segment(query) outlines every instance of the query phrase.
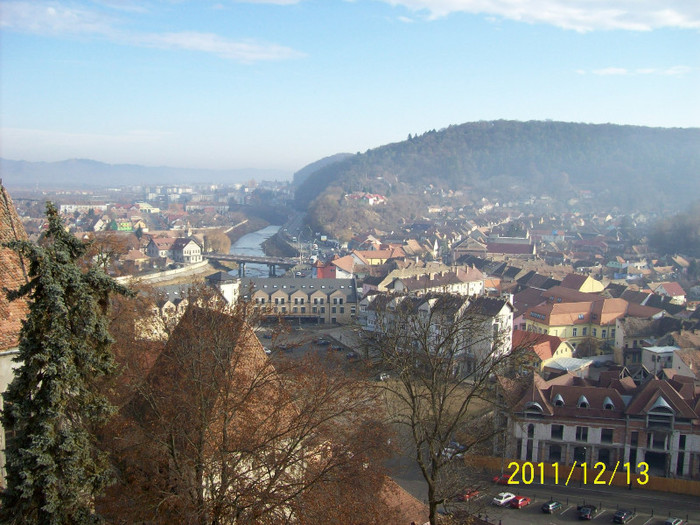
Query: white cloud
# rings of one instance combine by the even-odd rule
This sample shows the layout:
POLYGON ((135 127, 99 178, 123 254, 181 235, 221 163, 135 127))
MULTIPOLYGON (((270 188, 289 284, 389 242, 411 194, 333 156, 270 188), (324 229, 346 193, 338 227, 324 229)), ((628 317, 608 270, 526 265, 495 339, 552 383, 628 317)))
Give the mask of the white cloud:
MULTIPOLYGON (((276 44, 246 40, 235 40, 214 34, 188 31, 164 33, 137 33, 120 30, 121 21, 93 10, 67 7, 56 2, 26 1, 8 1, 3 6, 1 26, 5 29, 47 36, 81 36, 102 37, 118 44, 165 49, 194 51, 213 54, 223 58, 246 63, 259 61, 282 60, 304 57, 303 53, 290 48, 276 44)), ((293 0, 275 0, 276 3, 289 3, 293 0)), ((122 3, 123 8, 129 7, 130 3, 122 3)))
MULTIPOLYGON (((610 67, 593 70, 590 72, 595 75, 606 76, 648 75, 673 76, 682 76, 688 73, 692 72, 693 68, 686 66, 673 66, 666 68, 643 68, 631 69, 615 67, 610 67)), ((581 70, 577 70, 577 73, 584 74, 586 73, 581 70)))
POLYGON ((427 12, 431 19, 442 17, 458 12, 493 16, 530 23, 541 23, 579 32, 618 29, 636 31, 645 31, 666 27, 686 29, 700 29, 700 2, 693 0, 664 0, 663 4, 657 0, 453 0, 381 0, 393 6, 403 6, 413 11, 427 12))
POLYGON ((97 34, 106 35, 112 33, 113 19, 101 13, 91 10, 67 7, 55 2, 37 2, 18 1, 14 2, 5 2, 2 7, 2 16, 0 20, 0 26, 6 29, 52 36, 66 34, 72 35, 81 34, 97 34))
POLYGON ((133 40, 141 45, 165 49, 178 49, 192 51, 197 51, 214 54, 226 59, 230 59, 246 63, 265 60, 279 60, 303 57, 303 54, 290 48, 273 44, 259 43, 247 41, 233 41, 211 33, 189 32, 180 32, 178 33, 148 34, 138 36, 133 40))
POLYGON ((629 70, 624 68, 612 67, 605 68, 591 71, 594 74, 604 76, 623 76, 629 74, 629 70))

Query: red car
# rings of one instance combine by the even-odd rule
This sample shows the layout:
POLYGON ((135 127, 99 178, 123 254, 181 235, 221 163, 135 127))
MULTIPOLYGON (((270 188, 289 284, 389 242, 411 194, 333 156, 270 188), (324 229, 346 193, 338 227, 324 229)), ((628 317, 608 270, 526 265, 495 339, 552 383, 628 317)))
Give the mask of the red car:
POLYGON ((508 485, 508 481, 510 480, 511 476, 511 474, 501 474, 503 475, 493 477, 493 481, 494 483, 502 485, 508 485))
POLYGON ((479 496, 480 493, 479 490, 472 488, 467 488, 457 495, 456 499, 459 501, 468 501, 479 496))
POLYGON ((531 499, 529 497, 517 496, 512 500, 511 499, 510 505, 513 509, 514 508, 518 509, 528 505, 531 503, 531 499))

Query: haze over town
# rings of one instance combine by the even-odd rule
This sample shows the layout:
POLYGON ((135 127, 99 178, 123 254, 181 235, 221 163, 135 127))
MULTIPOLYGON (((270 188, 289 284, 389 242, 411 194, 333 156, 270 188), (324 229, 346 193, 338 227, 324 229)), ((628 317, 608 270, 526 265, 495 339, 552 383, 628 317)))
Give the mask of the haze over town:
POLYGON ((700 35, 700 14, 696 3, 683 0, 656 2, 533 0, 511 3, 464 0, 322 0, 201 1, 3 1, 0 89, 2 93, 1 157, 15 160, 42 161, 87 158, 103 162, 196 168, 267 168, 293 172, 311 162, 335 153, 363 151, 419 133, 469 121, 505 119, 629 124, 668 127, 691 127, 700 125, 700 35))

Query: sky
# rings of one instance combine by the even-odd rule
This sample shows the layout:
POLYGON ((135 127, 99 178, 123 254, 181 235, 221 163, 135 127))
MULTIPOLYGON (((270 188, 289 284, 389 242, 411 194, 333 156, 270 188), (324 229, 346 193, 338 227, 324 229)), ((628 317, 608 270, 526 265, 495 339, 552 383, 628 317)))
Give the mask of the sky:
POLYGON ((217 169, 260 168, 293 172, 314 161, 341 152, 357 153, 434 129, 481 120, 546 120, 670 127, 700 127, 700 0, 691 0, 1 0, 0 11, 0 157, 13 160, 46 161, 85 158, 108 163, 217 169))

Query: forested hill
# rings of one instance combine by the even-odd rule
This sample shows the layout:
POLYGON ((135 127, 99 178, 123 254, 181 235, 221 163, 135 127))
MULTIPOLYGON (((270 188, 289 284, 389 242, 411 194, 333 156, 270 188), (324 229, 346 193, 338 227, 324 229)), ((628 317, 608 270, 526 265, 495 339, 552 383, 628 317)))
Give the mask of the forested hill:
POLYGON ((555 198, 570 198, 582 190, 590 190, 598 202, 634 209, 686 204, 700 193, 700 129, 654 128, 605 124, 600 125, 542 121, 521 122, 511 121, 482 122, 453 125, 440 131, 430 131, 402 142, 379 147, 320 168, 309 175, 297 188, 296 197, 297 205, 304 208, 331 187, 335 193, 361 191, 395 195, 414 193, 431 185, 438 189, 471 191, 475 194, 492 195, 494 191, 502 198, 547 194, 555 198))

